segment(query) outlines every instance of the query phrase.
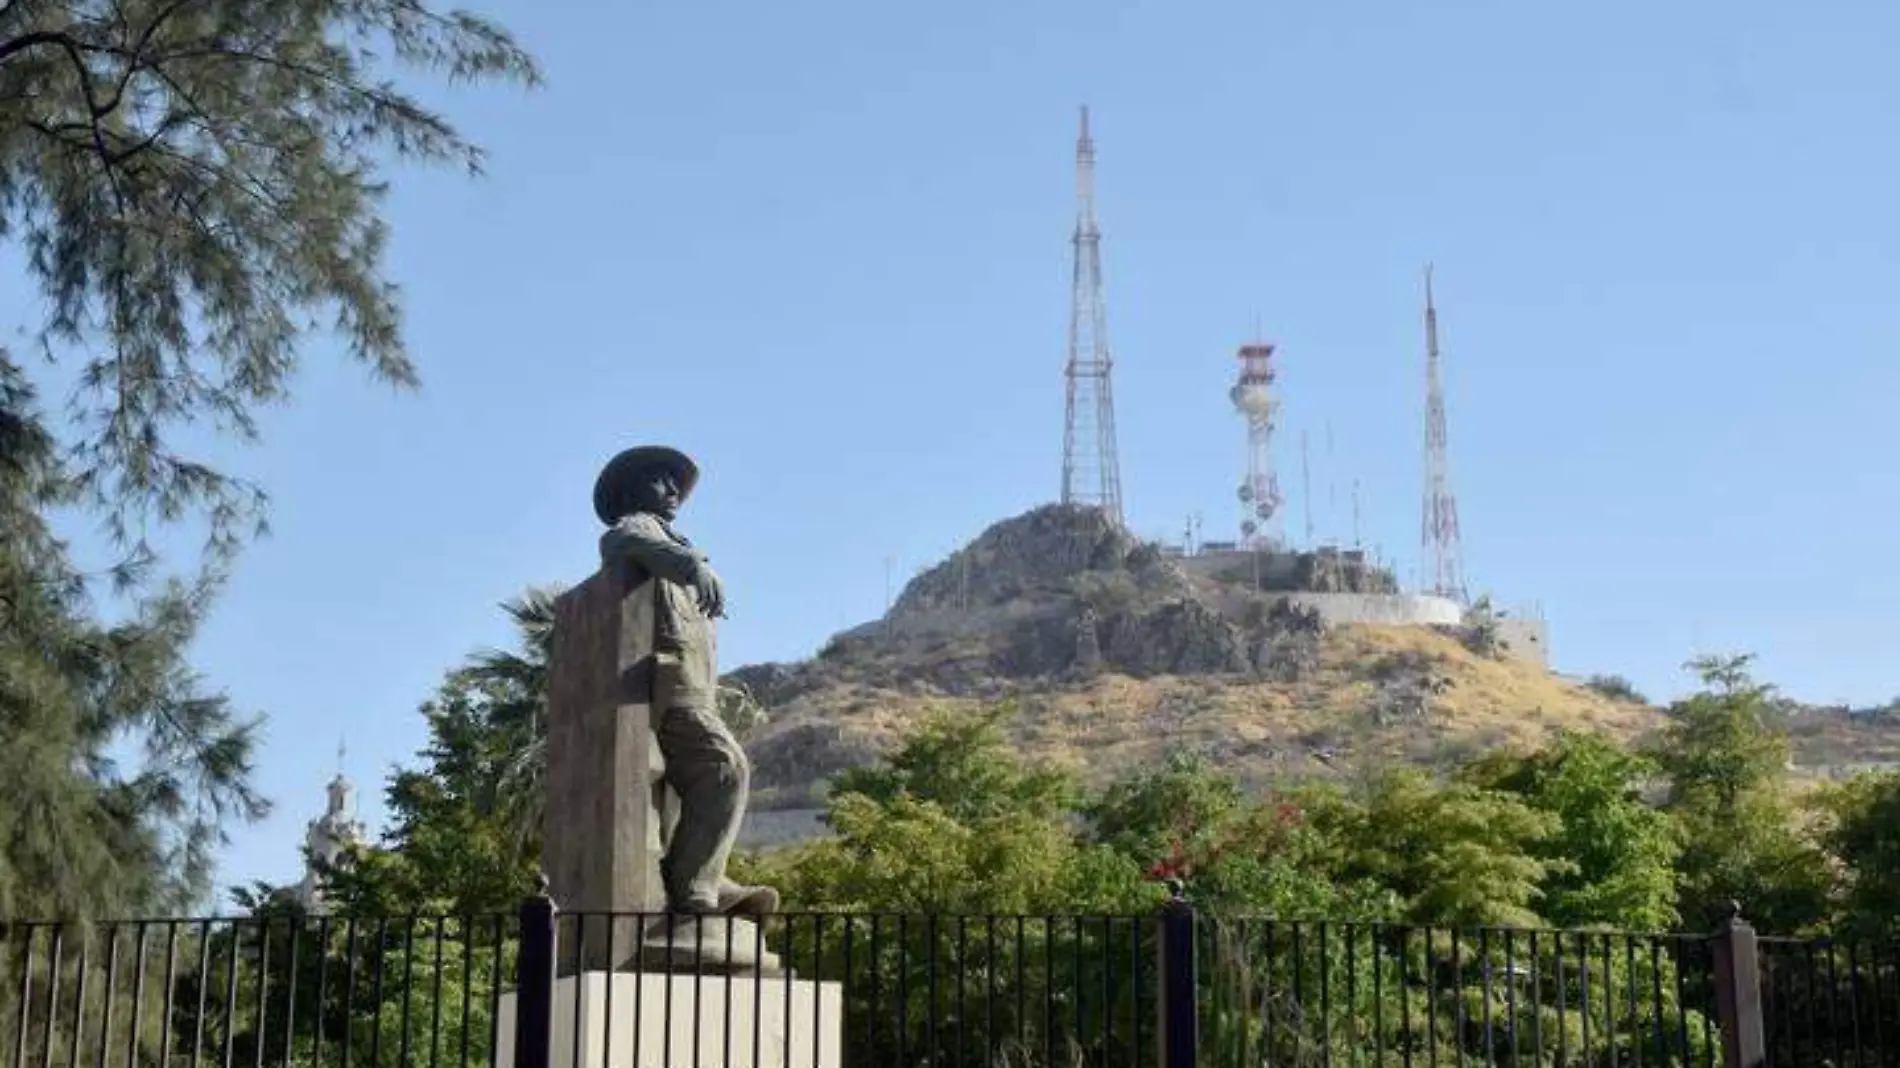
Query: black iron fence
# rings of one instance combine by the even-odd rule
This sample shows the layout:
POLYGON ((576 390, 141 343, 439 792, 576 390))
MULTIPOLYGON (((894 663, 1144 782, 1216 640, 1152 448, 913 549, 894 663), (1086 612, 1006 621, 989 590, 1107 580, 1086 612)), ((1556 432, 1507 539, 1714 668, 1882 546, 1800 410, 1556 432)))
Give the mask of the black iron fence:
POLYGON ((1514 929, 1438 930, 1376 924, 1239 921, 1204 925, 1200 937, 1209 963, 1202 967, 1200 1023, 1204 1063, 1227 1065, 1304 1064, 1697 1065, 1717 1064, 1710 944, 1706 937, 1514 929))
POLYGON ((966 1068, 1263 1068, 1268 1065, 1855 1066, 1900 1063, 1900 955, 1887 946, 1761 938, 1736 918, 1711 935, 1535 930, 1447 930, 1364 923, 1300 922, 1198 915, 1179 899, 1154 916, 928 916, 793 914, 767 918, 753 937, 781 959, 782 975, 726 974, 715 965, 732 947, 697 945, 672 972, 615 972, 638 948, 651 917, 560 914, 541 896, 513 916, 277 917, 92 924, 8 923, 0 947, 0 1054, 15 1068, 397 1068, 739 1065, 966 1068))
POLYGON ((7 984, 0 1003, 12 1068, 138 1068, 149 1065, 360 1066, 491 1064, 500 1003, 514 985, 520 934, 515 917, 283 918, 169 920, 92 924, 9 923, 5 930, 7 984))
POLYGON ((1764 1041, 1770 1064, 1830 1065, 1847 1068, 1900 1063, 1900 948, 1890 943, 1762 938, 1759 945, 1764 1041))

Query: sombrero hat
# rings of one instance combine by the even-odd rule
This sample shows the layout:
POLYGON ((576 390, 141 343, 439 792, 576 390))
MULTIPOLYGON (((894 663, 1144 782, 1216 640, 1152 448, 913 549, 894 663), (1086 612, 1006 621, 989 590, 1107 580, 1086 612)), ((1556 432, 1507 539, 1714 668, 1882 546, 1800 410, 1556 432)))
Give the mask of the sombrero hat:
POLYGON ((619 511, 627 490, 633 480, 657 467, 668 470, 674 477, 682 504, 690 496, 699 478, 698 466, 682 452, 666 446, 641 446, 623 450, 605 465, 597 479, 593 494, 594 508, 601 521, 610 525, 620 518, 619 511))

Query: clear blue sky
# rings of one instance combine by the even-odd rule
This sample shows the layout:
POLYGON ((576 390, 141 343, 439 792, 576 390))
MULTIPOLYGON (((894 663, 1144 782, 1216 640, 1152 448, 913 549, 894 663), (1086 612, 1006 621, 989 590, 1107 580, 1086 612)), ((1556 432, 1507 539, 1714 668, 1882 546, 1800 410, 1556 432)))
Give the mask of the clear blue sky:
POLYGON ((1320 530, 1348 537, 1350 480, 1363 480, 1368 538, 1410 567, 1417 554, 1422 392, 1419 270, 1437 263, 1454 467, 1472 581, 1507 604, 1542 603, 1561 670, 1624 673, 1657 697, 1682 690, 1681 662, 1698 651, 1759 651, 1763 674, 1810 700, 1882 701, 1899 689, 1900 583, 1892 573, 1893 399, 1900 390, 1899 7, 1869 2, 1313 3, 1046 1, 558 4, 512 0, 495 9, 546 62, 546 91, 434 94, 493 154, 487 179, 406 172, 392 201, 393 259, 426 389, 398 397, 316 353, 296 404, 269 420, 267 443, 234 462, 274 491, 276 535, 250 551, 198 654, 203 671, 271 719, 259 773, 279 815, 237 835, 226 878, 294 878, 298 834, 319 806, 340 735, 374 822, 385 772, 422 742, 416 706, 461 656, 509 636, 494 605, 528 583, 582 578, 594 563, 590 480, 611 450, 650 439, 692 450, 708 473, 682 524, 711 551, 732 592, 726 663, 806 656, 832 631, 880 612, 889 555, 900 580, 996 520, 1051 499, 1058 485, 1076 106, 1092 105, 1127 507, 1139 532, 1169 535, 1198 510, 1211 538, 1231 526, 1244 439, 1223 395, 1255 316, 1283 353, 1289 441, 1280 454, 1298 529, 1297 433, 1311 431, 1320 530))

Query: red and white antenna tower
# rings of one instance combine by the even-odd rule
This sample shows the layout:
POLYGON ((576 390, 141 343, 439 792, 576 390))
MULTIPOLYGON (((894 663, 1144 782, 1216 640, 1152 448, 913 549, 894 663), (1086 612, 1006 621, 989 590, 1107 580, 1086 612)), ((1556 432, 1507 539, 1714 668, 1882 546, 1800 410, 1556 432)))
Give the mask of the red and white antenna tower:
POLYGON ((1248 443, 1246 476, 1238 491, 1243 516, 1241 524, 1242 544, 1250 548, 1274 548, 1283 544, 1280 509, 1283 500, 1272 460, 1271 441, 1280 400, 1272 387, 1278 375, 1272 363, 1275 347, 1258 341, 1238 349, 1239 377, 1229 393, 1233 404, 1246 421, 1248 443))
POLYGON ((1469 600, 1462 569, 1461 537, 1456 499, 1450 485, 1447 424, 1440 365, 1436 312, 1432 286, 1432 268, 1428 264, 1425 270, 1425 317, 1427 364, 1427 395, 1425 437, 1425 482, 1422 521, 1422 547, 1429 560, 1431 578, 1428 592, 1463 603, 1469 600))
POLYGON ((1089 131, 1088 109, 1083 106, 1077 149, 1078 214, 1074 236, 1073 292, 1066 365, 1066 406, 1061 503, 1099 506, 1117 526, 1124 523, 1116 440, 1111 381, 1112 362, 1108 346, 1100 253, 1100 235, 1094 208, 1094 144, 1089 131))

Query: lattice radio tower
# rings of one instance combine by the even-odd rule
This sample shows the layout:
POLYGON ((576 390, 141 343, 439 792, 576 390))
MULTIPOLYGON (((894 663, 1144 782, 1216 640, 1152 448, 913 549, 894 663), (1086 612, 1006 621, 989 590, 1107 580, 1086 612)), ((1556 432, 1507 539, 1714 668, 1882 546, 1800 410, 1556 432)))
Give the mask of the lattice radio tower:
POLYGON ((1425 481, 1422 520, 1422 546, 1429 561, 1431 578, 1429 592, 1463 604, 1469 600, 1462 571, 1461 537, 1456 499, 1450 484, 1446 414, 1441 375, 1436 312, 1432 286, 1432 268, 1428 264, 1425 270, 1425 308, 1427 396, 1425 430, 1425 481))
POLYGON ((1066 407, 1061 502, 1099 507, 1117 525, 1124 524, 1116 440, 1111 381, 1112 362, 1108 345, 1100 252, 1100 236, 1094 205, 1094 145, 1089 131, 1088 109, 1083 106, 1077 149, 1078 214, 1074 236, 1073 292, 1066 365, 1066 407))

